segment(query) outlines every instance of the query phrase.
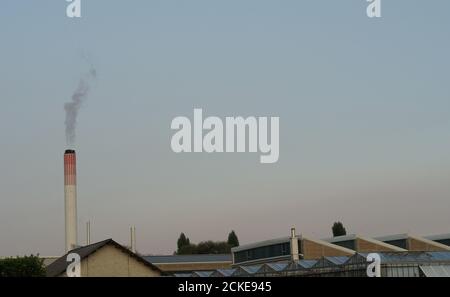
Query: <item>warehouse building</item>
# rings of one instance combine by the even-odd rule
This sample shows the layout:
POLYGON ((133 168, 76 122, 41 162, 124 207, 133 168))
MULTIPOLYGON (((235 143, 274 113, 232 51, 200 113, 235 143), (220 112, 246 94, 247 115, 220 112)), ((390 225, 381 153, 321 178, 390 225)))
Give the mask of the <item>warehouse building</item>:
POLYGON ((403 252, 407 251, 406 249, 393 245, 386 243, 382 241, 366 237, 353 234, 353 235, 338 236, 333 238, 323 239, 324 241, 359 252, 363 253, 378 252, 403 252))
POLYGON ((67 276, 66 271, 69 264, 66 257, 71 253, 75 253, 79 255, 81 259, 81 277, 156 277, 162 275, 162 271, 157 267, 141 257, 137 254, 132 252, 127 248, 110 239, 78 248, 72 250, 63 256, 54 261, 46 267, 47 276, 52 277, 62 277, 67 276))
POLYGON ((233 268, 244 265, 248 266, 259 265, 269 263, 285 263, 290 261, 307 260, 315 260, 332 257, 348 257, 352 256, 356 253, 370 253, 374 252, 378 253, 383 252, 387 253, 392 252, 398 253, 411 252, 428 252, 450 251, 450 246, 444 244, 450 241, 448 235, 442 235, 426 238, 404 234, 375 238, 371 238, 354 234, 330 238, 322 240, 317 240, 302 236, 297 236, 292 228, 290 237, 284 237, 240 246, 232 249, 233 259, 233 268))
POLYGON ((264 241, 246 245, 239 246, 232 249, 233 259, 233 265, 253 265, 272 262, 276 262, 303 259, 317 259, 324 256, 352 256, 356 251, 321 240, 317 240, 301 236, 297 236, 295 233, 295 229, 291 229, 291 237, 284 237, 276 239, 264 241))
POLYGON ((407 234, 400 234, 396 235, 393 235, 374 238, 385 243, 399 247, 405 249, 409 251, 450 251, 450 247, 446 245, 423 237, 415 236, 407 234))
MULTIPOLYGON (((174 275, 178 277, 367 277, 367 269, 370 262, 367 261, 368 253, 357 253, 352 256, 325 257, 315 260, 307 260, 272 262, 263 264, 253 265, 237 265, 233 269, 210 271, 194 272, 190 274, 186 274, 174 275)), ((379 252, 381 277, 450 277, 450 252, 379 252)))

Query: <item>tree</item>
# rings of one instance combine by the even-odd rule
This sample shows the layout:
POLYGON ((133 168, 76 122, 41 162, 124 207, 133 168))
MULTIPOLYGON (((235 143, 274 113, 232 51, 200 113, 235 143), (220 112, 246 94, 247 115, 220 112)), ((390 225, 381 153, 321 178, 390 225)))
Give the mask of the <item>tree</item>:
POLYGON ((234 230, 233 230, 229 233, 227 242, 230 247, 235 247, 239 246, 239 241, 237 236, 234 230))
POLYGON ((347 233, 345 228, 341 222, 340 221, 333 223, 332 229, 333 237, 342 236, 346 235, 347 233))
POLYGON ((189 245, 185 245, 181 247, 180 247, 176 253, 178 255, 186 255, 197 254, 197 246, 194 244, 187 244, 189 245))
POLYGON ((47 274, 43 264, 43 259, 41 259, 37 256, 30 255, 30 256, 11 258, 0 259, 0 277, 43 277, 47 274))
POLYGON ((179 239, 177 241, 177 252, 178 252, 184 248, 182 247, 188 246, 190 245, 190 241, 188 237, 186 237, 184 233, 181 233, 179 239))
POLYGON ((231 247, 224 241, 222 241, 216 242, 208 240, 210 241, 206 241, 200 242, 197 246, 196 253, 199 254, 223 254, 230 253, 231 249, 231 247))
POLYGON ((197 244, 190 243, 190 239, 186 237, 184 233, 181 233, 179 238, 177 242, 177 251, 174 253, 179 255, 196 254, 228 254, 231 252, 231 248, 234 247, 239 246, 239 241, 237 236, 235 232, 231 231, 228 236, 228 241, 215 241, 209 240, 200 242, 197 244))

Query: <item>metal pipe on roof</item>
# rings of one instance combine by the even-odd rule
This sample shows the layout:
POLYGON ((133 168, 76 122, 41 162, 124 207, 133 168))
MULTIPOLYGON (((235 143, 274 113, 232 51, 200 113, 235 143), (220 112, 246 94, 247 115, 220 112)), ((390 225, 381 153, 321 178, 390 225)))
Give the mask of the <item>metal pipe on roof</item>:
POLYGON ((299 259, 299 251, 298 242, 298 238, 296 234, 295 228, 291 228, 290 244, 291 258, 292 261, 298 261, 299 259))

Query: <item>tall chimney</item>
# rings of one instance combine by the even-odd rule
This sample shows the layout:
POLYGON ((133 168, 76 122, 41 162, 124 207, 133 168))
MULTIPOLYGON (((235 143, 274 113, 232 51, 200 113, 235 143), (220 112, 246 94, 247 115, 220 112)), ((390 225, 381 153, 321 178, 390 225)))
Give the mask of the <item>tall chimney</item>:
POLYGON ((76 175, 76 154, 74 150, 66 150, 64 156, 64 183, 65 205, 65 247, 67 252, 73 249, 77 246, 77 206, 76 175))

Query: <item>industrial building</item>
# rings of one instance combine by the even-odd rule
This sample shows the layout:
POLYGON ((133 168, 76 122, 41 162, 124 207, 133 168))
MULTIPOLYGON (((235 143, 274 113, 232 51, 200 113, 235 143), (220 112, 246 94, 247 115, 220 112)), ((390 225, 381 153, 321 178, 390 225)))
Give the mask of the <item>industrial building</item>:
POLYGON ((296 235, 295 233, 295 229, 291 229, 291 237, 284 237, 236 247, 232 249, 233 259, 233 265, 246 265, 259 264, 271 262, 287 261, 293 259, 317 259, 324 256, 349 256, 354 255, 355 251, 341 246, 332 244, 322 240, 318 240, 296 235))
POLYGON ((62 277, 67 276, 66 271, 69 264, 67 257, 69 253, 75 253, 79 255, 81 259, 81 277, 155 277, 160 276, 164 273, 160 269, 137 254, 124 247, 111 239, 92 244, 69 251, 68 253, 54 261, 46 267, 47 276, 52 277, 62 277))
POLYGON ((380 269, 382 277, 421 277, 450 276, 450 247, 436 240, 444 242, 449 239, 449 235, 442 235, 425 238, 406 234, 382 237, 376 239, 358 235, 348 235, 319 240, 312 239, 296 234, 295 229, 291 229, 291 236, 244 245, 232 249, 233 259, 232 269, 200 270, 189 273, 174 273, 175 277, 332 277, 367 277, 367 266, 371 263, 368 259, 369 253, 377 253, 380 257, 380 269))
MULTIPOLYGON (((405 234, 380 237, 376 239, 358 235, 349 235, 317 240, 295 234, 295 229, 291 229, 291 236, 244 245, 232 249, 232 254, 202 255, 189 255, 141 256, 110 239, 75 249, 71 251, 79 254, 81 258, 81 276, 145 276, 206 277, 304 277, 366 277, 369 263, 367 259, 368 253, 377 253, 381 260, 381 277, 417 277, 450 276, 450 247, 436 240, 444 242, 449 238, 445 235, 431 236, 426 238, 405 234)), ((66 255, 52 262, 47 268, 47 276, 64 276, 67 268, 66 255)))
MULTIPOLYGON (((367 260, 368 253, 355 253, 353 256, 325 257, 315 260, 305 260, 273 262, 255 265, 238 265, 232 269, 223 270, 194 272, 190 274, 177 274, 176 277, 367 277, 367 268, 370 263, 367 260)), ((380 252, 379 255, 381 260, 380 267, 381 277, 450 277, 450 252, 380 252)))
POLYGON ((260 276, 365 276, 368 264, 367 255, 375 252, 381 256, 381 275, 389 277, 396 276, 418 277, 423 276, 450 276, 450 234, 421 237, 404 234, 372 238, 356 235, 347 235, 319 240, 296 234, 292 227, 290 236, 234 247, 231 255, 198 255, 140 256, 135 252, 136 244, 135 228, 131 228, 131 250, 110 239, 90 244, 90 222, 87 229, 87 245, 83 247, 78 246, 77 209, 77 183, 76 154, 74 150, 65 150, 64 157, 65 236, 66 255, 59 258, 45 258, 45 264, 48 277, 65 276, 68 265, 67 258, 68 253, 77 253, 81 259, 81 276, 88 277, 114 276, 151 277, 166 275, 181 277, 235 277, 260 276))
POLYGON ((409 251, 450 251, 450 247, 446 245, 423 237, 410 235, 411 234, 399 234, 395 235, 391 235, 374 238, 385 243, 399 247, 405 249, 409 251))
MULTIPOLYGON (((442 243, 421 237, 404 234, 374 238, 357 235, 349 235, 341 236, 320 240, 313 239, 296 234, 294 227, 291 231, 291 236, 244 245, 232 249, 233 259, 233 266, 240 265, 252 265, 301 259, 306 260, 319 259, 323 257, 334 257, 351 256, 356 253, 387 252, 399 252, 418 251, 422 252, 431 251, 450 251, 450 247, 442 243)), ((439 240, 447 240, 447 236, 443 236, 433 238, 442 238, 439 240)))
POLYGON ((450 251, 450 246, 445 244, 450 241, 450 236, 446 235, 433 236, 429 239, 422 237, 404 234, 372 238, 355 234, 335 237, 318 240, 295 234, 295 229, 291 229, 291 237, 284 237, 240 246, 232 249, 233 259, 233 267, 240 265, 254 265, 268 263, 301 259, 306 260, 319 259, 323 257, 340 257, 351 256, 356 253, 387 252, 399 252, 418 251, 422 252, 431 251, 450 251))

